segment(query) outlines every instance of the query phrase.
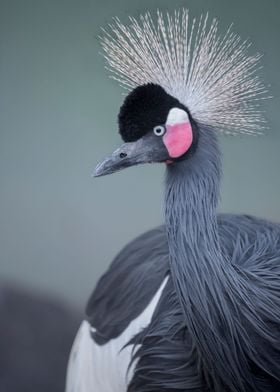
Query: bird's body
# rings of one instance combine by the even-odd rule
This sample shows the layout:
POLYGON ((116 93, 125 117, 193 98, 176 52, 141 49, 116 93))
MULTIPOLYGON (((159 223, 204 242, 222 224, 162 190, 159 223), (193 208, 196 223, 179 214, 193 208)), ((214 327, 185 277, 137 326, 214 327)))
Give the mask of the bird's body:
MULTIPOLYGON (((216 220, 212 210, 217 198, 218 183, 208 173, 212 163, 217 164, 217 156, 211 151, 217 147, 214 135, 208 130, 199 137, 205 137, 209 143, 200 142, 200 146, 192 160, 200 159, 204 170, 196 163, 192 170, 200 185, 200 193, 185 182, 173 181, 176 176, 186 175, 186 165, 184 161, 168 168, 166 195, 174 200, 171 210, 171 219, 176 217, 176 226, 170 223, 175 235, 185 234, 191 241, 198 243, 198 253, 194 250, 196 257, 208 257, 210 265, 193 259, 193 253, 183 254, 185 267, 193 270, 187 271, 183 282, 184 292, 182 296, 189 294, 192 302, 187 308, 191 311, 194 306, 198 311, 199 320, 196 329, 202 347, 198 348, 194 341, 193 332, 184 321, 185 316, 175 288, 176 282, 170 269, 170 247, 168 243, 168 228, 164 226, 145 234, 128 245, 113 262, 109 270, 99 282, 89 302, 87 309, 88 325, 83 327, 87 335, 84 348, 92 353, 91 366, 87 374, 80 372, 83 383, 89 375, 92 383, 86 382, 87 389, 76 390, 82 392, 96 388, 101 392, 109 392, 136 391, 160 391, 168 387, 170 391, 207 390, 207 378, 216 383, 211 390, 215 391, 226 390, 223 378, 226 367, 233 375, 231 390, 242 390, 237 383, 247 377, 250 383, 246 387, 245 391, 279 391, 280 383, 266 374, 264 381, 265 388, 256 386, 263 377, 261 367, 268 366, 268 361, 272 354, 279 360, 279 347, 275 346, 275 354, 268 338, 266 346, 262 344, 263 337, 258 335, 258 325, 253 316, 268 317, 262 320, 267 328, 271 309, 261 303, 262 297, 266 302, 275 299, 271 304, 276 308, 279 304, 280 260, 280 225, 248 216, 220 215, 217 221, 217 227, 221 254, 225 263, 223 267, 228 275, 234 271, 232 284, 245 277, 244 284, 248 284, 255 308, 249 302, 245 304, 242 292, 234 292, 234 286, 223 287, 230 292, 223 293, 219 286, 227 282, 219 277, 220 262, 210 228, 216 220), (235 339, 242 339, 243 329, 230 331, 229 309, 235 323, 247 323, 246 332, 259 342, 257 349, 262 349, 263 360, 255 353, 247 352, 247 348, 236 345, 235 339), (225 344, 229 351, 214 353, 217 346, 211 339, 209 344, 217 359, 215 371, 209 369, 207 364, 203 363, 203 350, 207 350, 207 335, 210 340, 210 331, 216 334, 221 344, 225 344), (213 313, 215 289, 219 293, 220 313, 213 313), (239 368, 239 361, 248 361, 255 374, 250 382, 251 369, 239 368), (131 372, 127 374, 134 344, 136 357, 131 372), (206 282, 201 286, 194 283, 203 278, 204 271, 199 268, 208 268, 206 282), (229 335, 220 335, 217 323, 228 330, 229 335), (236 310, 231 303, 231 295, 235 295, 238 302, 236 310), (211 242, 211 249, 205 249, 209 235, 211 242), (182 197, 181 202, 174 199, 173 192, 182 197), (199 330, 200 325, 207 333, 205 338, 199 330), (219 355, 225 355, 223 364, 219 360, 219 355), (183 210, 179 214, 172 213, 178 208, 183 210), (98 358, 98 365, 94 364, 94 357, 98 358), (210 277, 216 283, 212 288, 210 277), (199 241, 197 231, 203 237, 199 241), (242 314, 241 309, 245 312, 248 320, 242 314), (183 189, 173 188, 183 185, 183 189), (209 291, 205 297, 204 289, 209 291), (232 352, 231 343, 236 351, 232 352), (200 214, 205 214, 202 221, 200 214), (146 312, 149 307, 148 318, 146 312)), ((274 331, 274 339, 280 339, 279 328, 274 331)), ((179 282, 183 277, 181 270, 177 275, 179 282)), ((278 360, 275 364, 275 372, 280 365, 278 360)), ((83 354, 80 359, 81 363, 87 355, 83 354)), ((219 170, 212 169, 219 177, 219 170)), ((174 243, 181 243, 181 238, 174 243)), ((254 343, 247 341, 249 346, 254 343)))
POLYGON ((157 392, 161 391, 208 392, 276 392, 280 390, 280 225, 245 215, 217 215, 221 174, 221 158, 215 129, 230 128, 252 134, 253 128, 262 129, 261 116, 251 101, 263 93, 263 86, 254 74, 258 58, 247 56, 244 45, 234 35, 227 33, 224 39, 217 39, 215 22, 206 33, 207 18, 200 21, 195 42, 186 36, 187 14, 183 14, 181 26, 179 16, 175 13, 174 21, 168 16, 167 30, 160 15, 157 30, 150 22, 149 17, 143 18, 143 31, 134 20, 130 31, 118 23, 120 38, 105 41, 109 62, 129 85, 138 84, 126 98, 119 114, 119 129, 125 143, 96 167, 95 176, 101 176, 139 163, 166 162, 165 199, 165 225, 141 236, 126 247, 113 262, 107 273, 100 280, 87 306, 87 319, 83 324, 73 348, 69 366, 67 392, 157 392))
MULTIPOLYGON (((85 358, 91 357, 90 366, 78 373, 77 368, 72 375, 77 383, 81 383, 78 389, 72 390, 83 392, 94 390, 101 392, 126 392, 131 381, 131 391, 162 391, 167 379, 170 384, 169 391, 208 391, 204 381, 197 371, 199 364, 198 358, 193 354, 191 343, 188 339, 188 331, 184 323, 183 315, 170 278, 169 257, 165 227, 161 226, 138 237, 124 248, 115 259, 108 270, 100 280, 89 301, 87 308, 87 317, 81 327, 77 340, 84 339, 82 352, 75 354, 78 347, 74 346, 72 354, 82 367, 85 358), (147 380, 148 386, 144 384, 145 372, 139 370, 135 377, 135 365, 127 375, 135 337, 140 342, 151 328, 157 331, 157 335, 149 339, 150 343, 148 349, 143 346, 143 352, 153 350, 150 359, 143 355, 142 361, 148 360, 152 380, 147 380), (156 352, 160 342, 175 354, 168 360, 163 360, 168 351, 156 352), (177 322, 168 323, 168 317, 174 318, 177 322), (168 330, 171 324, 174 329, 168 330), (84 383, 84 389, 80 386, 84 383)), ((224 251, 232 264, 262 277, 263 269, 277 272, 280 280, 280 225, 250 216, 227 214, 219 214, 218 219, 219 232, 224 251), (259 254, 259 265, 250 262, 256 248, 262 250, 259 254)), ((279 391, 279 382, 273 388, 266 391, 279 391)), ((77 364, 72 363, 74 369, 77 364)))

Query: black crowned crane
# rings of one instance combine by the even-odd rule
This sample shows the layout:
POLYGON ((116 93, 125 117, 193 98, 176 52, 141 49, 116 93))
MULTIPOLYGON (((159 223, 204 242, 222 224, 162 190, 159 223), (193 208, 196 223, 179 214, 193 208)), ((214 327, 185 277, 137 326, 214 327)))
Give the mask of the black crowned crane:
POLYGON ((131 19, 129 26, 124 26, 117 18, 103 38, 103 46, 107 60, 117 80, 130 90, 119 112, 119 131, 125 143, 96 167, 95 176, 106 175, 131 166, 146 163, 160 162, 166 166, 165 194, 165 225, 145 233, 124 248, 98 283, 89 301, 86 312, 87 317, 80 329, 73 347, 67 377, 67 392, 123 392, 196 391, 263 392, 280 391, 280 225, 246 215, 217 214, 221 174, 221 159, 217 137, 217 131, 234 134, 253 134, 262 132, 264 125, 258 102, 268 94, 256 72, 259 66, 260 55, 249 55, 249 42, 243 42, 229 29, 222 38, 217 34, 217 21, 208 22, 208 17, 201 17, 197 22, 189 20, 187 10, 164 16, 158 12, 157 23, 147 14, 138 21, 131 19))

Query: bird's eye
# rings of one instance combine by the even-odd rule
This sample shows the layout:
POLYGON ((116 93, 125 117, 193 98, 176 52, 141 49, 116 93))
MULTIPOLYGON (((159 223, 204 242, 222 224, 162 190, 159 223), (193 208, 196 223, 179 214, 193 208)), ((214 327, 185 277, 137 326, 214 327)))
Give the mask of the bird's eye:
POLYGON ((156 136, 160 136, 164 135, 165 131, 165 127, 163 126, 157 126, 155 127, 154 127, 153 131, 156 136))

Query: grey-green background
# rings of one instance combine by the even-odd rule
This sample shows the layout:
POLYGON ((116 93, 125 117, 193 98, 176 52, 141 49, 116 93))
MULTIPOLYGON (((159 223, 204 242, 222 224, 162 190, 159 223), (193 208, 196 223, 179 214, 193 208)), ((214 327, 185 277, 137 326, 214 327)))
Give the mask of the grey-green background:
POLYGON ((280 0, 205 0, 171 1, 125 0, 119 1, 67 0, 1 0, 0 19, 0 182, 0 278, 53 293, 79 306, 83 306, 96 281, 122 246, 138 234, 162 222, 162 181, 164 168, 159 166, 133 168, 110 177, 92 180, 90 174, 97 161, 117 146, 120 141, 116 125, 116 117, 123 98, 121 89, 107 77, 96 36, 114 15, 126 20, 128 13, 135 16, 148 9, 154 12, 157 8, 170 10, 183 6, 189 8, 194 16, 209 10, 211 17, 218 16, 222 31, 233 21, 235 30, 245 38, 250 37, 256 50, 264 53, 262 76, 270 86, 274 99, 264 103, 271 130, 268 136, 260 138, 223 138, 224 172, 221 209, 233 212, 246 212, 280 221, 280 158, 279 102, 280 39, 280 0))

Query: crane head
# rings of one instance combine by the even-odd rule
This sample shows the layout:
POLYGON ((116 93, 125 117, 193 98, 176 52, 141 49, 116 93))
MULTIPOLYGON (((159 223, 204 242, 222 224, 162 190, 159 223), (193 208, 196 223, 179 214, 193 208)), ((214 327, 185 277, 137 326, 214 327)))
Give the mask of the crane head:
POLYGON ((97 165, 94 176, 100 176, 112 173, 123 169, 130 166, 146 163, 163 162, 170 164, 184 159, 188 159, 195 151, 199 133, 198 128, 187 108, 176 99, 170 95, 160 86, 155 84, 150 83, 135 88, 125 99, 118 116, 119 124, 119 131, 124 142, 119 148, 97 165))
POLYGON ((147 162, 162 162, 171 163, 188 158, 195 152, 199 134, 207 130, 233 135, 246 134, 250 135, 261 134, 267 129, 259 101, 267 97, 268 90, 258 73, 261 54, 249 54, 250 42, 243 40, 229 28, 222 36, 219 32, 217 19, 210 20, 208 14, 192 20, 186 8, 172 13, 163 13, 159 11, 153 16, 148 12, 136 19, 131 17, 126 25, 116 17, 102 33, 101 43, 108 68, 113 78, 130 91, 119 112, 119 125, 120 133, 125 143, 110 156, 97 166, 94 175, 99 176, 111 173, 129 166, 147 162))

